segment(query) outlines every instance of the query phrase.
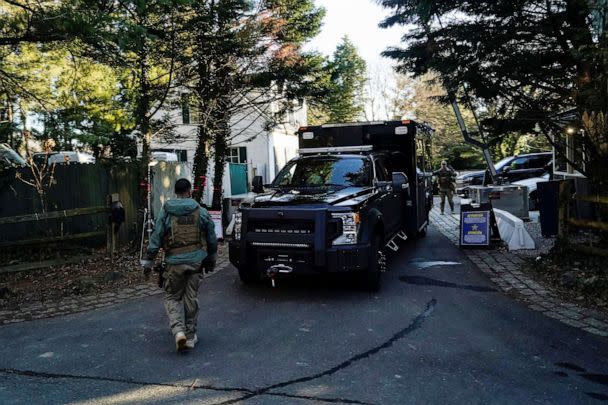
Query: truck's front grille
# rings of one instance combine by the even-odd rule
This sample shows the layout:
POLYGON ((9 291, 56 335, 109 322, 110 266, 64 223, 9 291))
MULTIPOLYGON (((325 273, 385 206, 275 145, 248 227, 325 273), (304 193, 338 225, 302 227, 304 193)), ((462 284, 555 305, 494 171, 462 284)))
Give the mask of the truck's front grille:
POLYGON ((254 228, 254 232, 262 233, 281 234, 309 234, 313 233, 309 230, 303 229, 284 229, 268 228, 264 228, 260 227, 262 228, 254 228))

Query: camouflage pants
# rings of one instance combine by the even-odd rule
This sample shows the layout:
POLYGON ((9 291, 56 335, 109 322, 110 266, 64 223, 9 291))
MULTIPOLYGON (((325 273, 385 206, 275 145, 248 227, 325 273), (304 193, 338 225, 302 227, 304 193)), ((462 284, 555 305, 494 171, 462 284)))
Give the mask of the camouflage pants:
POLYGON ((180 265, 168 265, 165 274, 164 289, 165 293, 164 302, 165 307, 169 320, 171 330, 174 335, 180 332, 184 332, 188 338, 192 338, 197 329, 197 320, 199 307, 197 299, 200 280, 199 264, 182 264, 180 265))
POLYGON ((452 189, 440 189, 440 199, 441 197, 440 208, 442 213, 444 212, 445 204, 446 196, 452 212, 454 211, 454 204, 453 200, 454 192, 452 189))

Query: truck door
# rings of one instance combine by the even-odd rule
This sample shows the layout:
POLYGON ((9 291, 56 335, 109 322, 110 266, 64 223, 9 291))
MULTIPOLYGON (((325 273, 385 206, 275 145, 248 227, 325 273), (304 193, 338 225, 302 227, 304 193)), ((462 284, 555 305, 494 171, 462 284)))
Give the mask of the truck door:
POLYGON ((379 157, 375 162, 376 177, 378 182, 378 186, 382 195, 380 198, 380 204, 379 208, 383 215, 385 228, 388 237, 390 237, 400 230, 402 222, 402 200, 401 193, 392 189, 392 178, 387 168, 387 160, 383 157, 379 157))
POLYGON ((422 227, 427 220, 427 199, 428 179, 426 173, 417 168, 416 172, 417 180, 416 194, 417 214, 417 226, 418 228, 422 227))

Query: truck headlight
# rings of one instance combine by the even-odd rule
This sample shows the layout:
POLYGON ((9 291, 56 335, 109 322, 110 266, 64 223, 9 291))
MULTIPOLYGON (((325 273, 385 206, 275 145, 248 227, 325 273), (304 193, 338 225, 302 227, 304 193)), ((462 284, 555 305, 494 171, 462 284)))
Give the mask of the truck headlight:
POLYGON ((234 239, 236 240, 240 240, 241 238, 242 224, 242 213, 238 211, 235 215, 234 235, 234 239))
POLYGON ((356 244, 358 240, 358 236, 360 223, 360 217, 359 213, 352 213, 333 213, 332 216, 333 218, 340 219, 342 223, 342 234, 333 241, 333 245, 349 245, 356 244))

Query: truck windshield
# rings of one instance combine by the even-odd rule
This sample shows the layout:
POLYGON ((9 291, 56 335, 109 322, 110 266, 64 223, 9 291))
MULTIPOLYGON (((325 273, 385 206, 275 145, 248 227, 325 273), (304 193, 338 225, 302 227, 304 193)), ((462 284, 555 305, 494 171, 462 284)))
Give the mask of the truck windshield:
POLYGON ((284 188, 298 188, 321 187, 330 188, 335 187, 339 188, 352 187, 363 187, 371 185, 371 164, 369 159, 354 157, 328 156, 321 157, 317 156, 313 157, 307 157, 289 162, 279 173, 271 187, 284 188))

